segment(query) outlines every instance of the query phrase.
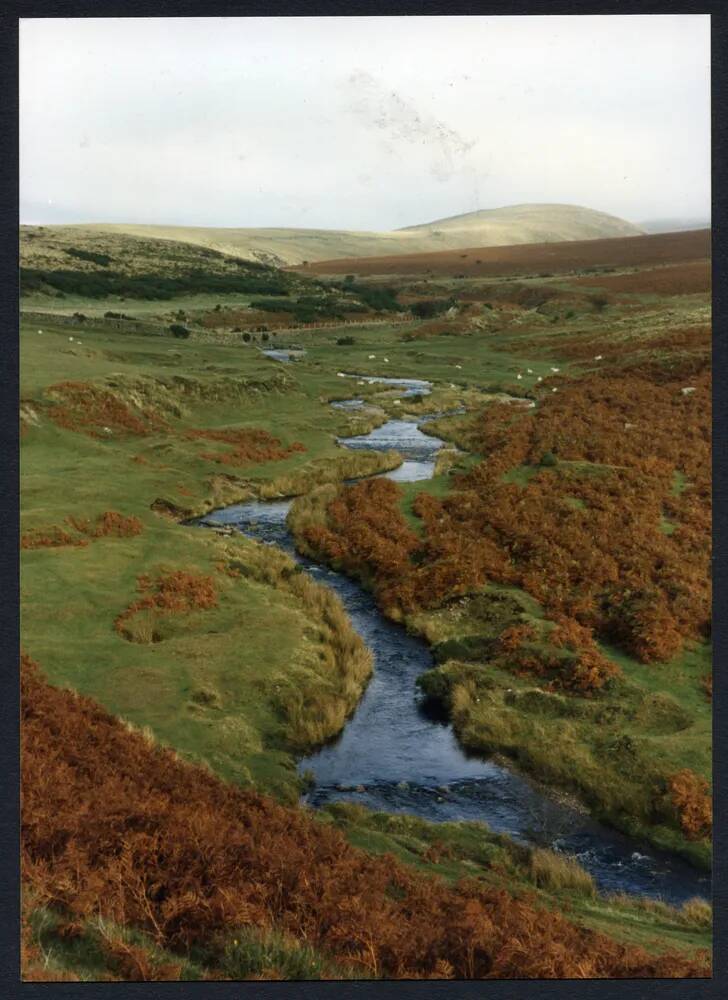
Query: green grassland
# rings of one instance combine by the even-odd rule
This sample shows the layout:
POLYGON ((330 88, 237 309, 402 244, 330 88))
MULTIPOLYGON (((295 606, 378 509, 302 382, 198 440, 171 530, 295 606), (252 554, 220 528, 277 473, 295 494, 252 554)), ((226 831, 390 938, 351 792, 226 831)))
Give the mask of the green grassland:
MULTIPOLYGON (((170 300, 58 297, 46 289, 25 296, 21 324, 22 532, 66 527, 68 516, 94 519, 108 509, 141 519, 143 532, 135 537, 93 539, 87 545, 23 550, 21 585, 22 642, 52 682, 93 696, 115 713, 191 759, 205 763, 227 780, 254 785, 292 802, 300 790, 295 754, 339 730, 367 682, 364 669, 348 685, 332 658, 338 630, 326 630, 320 598, 300 585, 284 557, 272 567, 269 550, 243 537, 223 537, 179 521, 240 500, 307 493, 316 486, 394 467, 399 456, 358 454, 337 446, 336 437, 370 429, 388 417, 485 406, 496 392, 533 396, 555 366, 567 378, 589 369, 559 355, 559 338, 601 330, 613 341, 663 324, 664 303, 636 313, 630 303, 610 304, 605 313, 546 316, 532 309, 520 325, 467 326, 457 334, 413 338, 421 324, 298 331, 289 338, 307 352, 291 365, 267 359, 255 346, 126 333, 100 321, 106 310, 122 310, 131 317, 168 322, 181 308, 193 323, 220 303, 243 308, 251 298, 242 293, 183 293, 170 300), (128 642, 114 627, 114 619, 138 597, 137 578, 180 569, 214 576, 219 596, 217 607, 168 619, 155 642, 128 642), (153 412, 164 424, 143 437, 116 431, 97 437, 59 426, 50 417, 59 400, 52 387, 65 381, 101 387, 132 410, 153 412), (225 454, 226 445, 187 437, 188 431, 257 428, 304 449, 281 459, 237 466, 213 461, 202 453, 225 454), (432 395, 395 404, 395 395, 339 376, 337 372, 429 379, 436 385, 432 395), (373 405, 362 414, 333 409, 328 402, 357 395, 373 405), (78 311, 89 317, 76 327, 60 321, 78 311), (29 312, 56 312, 60 319, 37 322, 29 312), (345 332, 354 343, 337 344, 345 332)), ((592 700, 553 694, 469 658, 475 640, 503 625, 496 587, 489 592, 409 623, 433 645, 439 664, 424 685, 449 705, 458 736, 471 750, 505 753, 525 769, 584 798, 597 813, 624 829, 708 864, 708 848, 686 844, 673 828, 647 821, 641 783, 655 761, 710 777, 711 709, 700 683, 709 666, 709 648, 693 646, 672 663, 644 666, 611 649, 604 651, 621 666, 624 678, 613 691, 592 700)), ((449 879, 471 874, 528 893, 613 936, 652 948, 706 946, 709 932, 699 916, 595 896, 582 874, 539 876, 530 856, 478 824, 431 824, 405 817, 382 817, 339 805, 321 813, 320 821, 341 824, 352 842, 374 853, 389 852, 449 879)), ((415 531, 421 528, 411 506, 419 491, 445 496, 455 475, 480 458, 465 449, 442 460, 432 480, 403 486, 402 510, 415 531)), ((671 298, 671 325, 698 322, 710 312, 706 296, 671 298)), ((435 420, 427 429, 467 450, 461 416, 435 420)), ((527 594, 510 592, 513 620, 543 622, 541 609, 527 594)), ((76 266, 63 247, 44 251, 39 243, 29 263, 36 267, 76 266)), ((116 237, 136 261, 129 270, 144 274, 154 257, 116 237)), ((525 483, 533 470, 518 467, 507 476, 525 483)), ((473 283, 442 280, 446 292, 473 283)), ((51 920, 37 933, 53 937, 51 920)))
MULTIPOLYGON (((83 329, 82 344, 69 342, 68 327, 38 329, 23 322, 21 336, 23 410, 27 414, 22 449, 22 532, 66 526, 69 515, 93 520, 106 509, 141 518, 143 534, 129 538, 97 538, 85 547, 42 548, 24 551, 22 574, 23 645, 43 666, 50 679, 96 697, 111 710, 139 726, 149 726, 157 738, 207 763, 225 777, 273 788, 297 785, 279 694, 293 684, 324 692, 328 681, 319 664, 320 642, 310 620, 310 609, 287 590, 251 578, 232 579, 216 570, 216 564, 232 559, 255 570, 259 546, 242 538, 222 540, 195 527, 185 527, 151 510, 158 498, 188 514, 256 495, 260 485, 325 474, 353 474, 357 456, 335 445, 336 433, 349 433, 349 417, 324 402, 338 387, 336 376, 313 374, 299 378, 253 350, 239 351, 83 329), (126 642, 113 628, 114 619, 137 597, 136 578, 179 568, 214 575, 222 594, 218 609, 197 612, 159 643, 145 644, 126 642), (104 440, 57 426, 51 421, 47 386, 67 380, 114 387, 123 400, 138 392, 170 422, 169 429, 144 437, 113 433, 104 440), (184 438, 185 429, 250 426, 270 431, 284 442, 302 441, 307 451, 241 471, 198 457, 208 443, 184 438)), ((391 465, 386 456, 365 456, 371 471, 391 465)))

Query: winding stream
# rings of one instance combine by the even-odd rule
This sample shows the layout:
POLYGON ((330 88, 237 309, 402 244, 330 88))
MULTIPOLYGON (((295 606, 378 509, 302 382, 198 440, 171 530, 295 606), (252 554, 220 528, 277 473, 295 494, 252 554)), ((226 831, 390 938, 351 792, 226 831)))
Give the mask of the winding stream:
MULTIPOLYGON (((338 593, 356 629, 374 654, 374 673, 362 700, 339 738, 299 762, 299 770, 313 772, 316 784, 305 800, 315 807, 339 799, 358 802, 370 808, 395 813, 412 813, 430 821, 479 820, 523 843, 536 843, 575 855, 603 891, 620 891, 661 898, 676 905, 696 895, 710 896, 710 877, 675 856, 663 854, 601 825, 502 763, 469 756, 459 746, 449 723, 427 713, 419 703, 415 682, 418 675, 433 665, 428 645, 382 615, 370 594, 353 580, 298 554, 285 522, 291 500, 240 504, 213 512, 198 522, 203 525, 230 525, 250 537, 283 548, 316 579, 338 593)), ((405 457, 402 466, 383 475, 398 481, 424 480, 433 475, 435 456, 443 441, 422 433, 414 421, 392 419, 368 434, 339 441, 348 448, 396 449, 405 457)), ((430 385, 417 380, 376 379, 403 388, 404 394, 429 393, 430 385)), ((347 400, 333 405, 352 410, 363 405, 362 400, 347 400)))

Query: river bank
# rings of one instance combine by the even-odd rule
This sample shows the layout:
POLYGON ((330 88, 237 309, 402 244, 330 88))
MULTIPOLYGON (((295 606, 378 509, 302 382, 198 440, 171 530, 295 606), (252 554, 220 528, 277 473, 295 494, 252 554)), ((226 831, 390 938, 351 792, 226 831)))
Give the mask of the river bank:
MULTIPOLYGON (((447 720, 431 718, 416 699, 417 679, 435 666, 428 645, 382 615, 371 595, 354 581, 298 553, 295 557, 307 571, 339 594, 355 627, 375 654, 375 673, 361 702, 339 738, 300 762, 300 771, 312 774, 316 784, 306 800, 317 806, 344 798, 387 812, 408 812, 434 820, 481 819, 501 831, 533 843, 540 840, 576 856, 603 889, 650 894, 680 901, 707 890, 707 880, 669 854, 647 850, 644 839, 633 841, 605 828, 537 787, 528 779, 490 761, 467 757, 447 720)), ((399 482, 426 481, 432 475, 441 440, 421 432, 413 422, 394 420, 365 436, 342 442, 355 449, 396 445, 405 462, 385 477, 399 482)), ((230 525, 254 538, 294 554, 295 546, 287 525, 296 517, 289 501, 272 504, 247 504, 215 512, 207 522, 230 525)), ((320 508, 336 489, 331 487, 315 492, 320 508)))

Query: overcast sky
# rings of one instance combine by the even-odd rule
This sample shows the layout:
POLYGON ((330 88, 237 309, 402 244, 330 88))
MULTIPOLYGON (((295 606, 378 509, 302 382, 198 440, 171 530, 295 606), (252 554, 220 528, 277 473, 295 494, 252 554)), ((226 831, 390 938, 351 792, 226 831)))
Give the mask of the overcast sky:
POLYGON ((232 226, 283 226, 386 230, 480 209, 526 202, 558 202, 585 205, 635 221, 660 217, 708 217, 710 201, 709 17, 702 15, 648 15, 644 16, 63 19, 21 20, 21 221, 37 223, 103 221, 232 226))

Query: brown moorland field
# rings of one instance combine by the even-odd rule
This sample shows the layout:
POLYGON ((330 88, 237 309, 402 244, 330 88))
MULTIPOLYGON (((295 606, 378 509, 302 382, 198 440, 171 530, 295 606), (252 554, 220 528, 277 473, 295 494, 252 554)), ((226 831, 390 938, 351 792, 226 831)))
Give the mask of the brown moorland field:
MULTIPOLYGON (((643 271, 621 274, 600 274, 598 278, 599 287, 611 292, 635 294, 648 294, 668 296, 685 295, 709 292, 711 287, 711 261, 706 259, 647 269, 643 271)), ((596 284, 593 276, 585 276, 571 280, 573 286, 587 286, 596 284)))
POLYGON ((328 275, 353 273, 359 276, 393 274, 480 277, 546 273, 550 275, 580 270, 590 267, 643 267, 706 260, 711 256, 711 230, 703 230, 555 243, 540 243, 452 250, 437 252, 321 261, 290 269, 328 275))

